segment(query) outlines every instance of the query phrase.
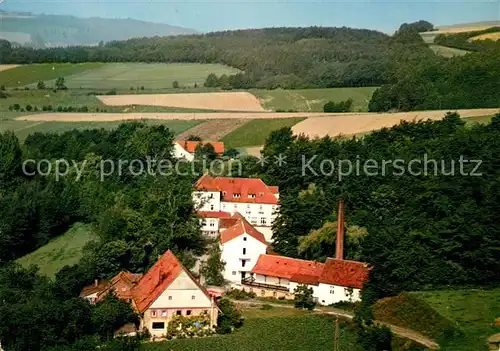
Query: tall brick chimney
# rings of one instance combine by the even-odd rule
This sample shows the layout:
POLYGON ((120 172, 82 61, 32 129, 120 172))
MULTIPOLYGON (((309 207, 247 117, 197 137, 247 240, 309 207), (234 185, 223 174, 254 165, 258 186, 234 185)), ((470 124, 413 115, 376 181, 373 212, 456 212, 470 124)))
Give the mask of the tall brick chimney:
POLYGON ((344 207, 343 200, 339 200, 338 209, 337 227, 336 244, 336 259, 339 260, 343 260, 344 256, 344 207))

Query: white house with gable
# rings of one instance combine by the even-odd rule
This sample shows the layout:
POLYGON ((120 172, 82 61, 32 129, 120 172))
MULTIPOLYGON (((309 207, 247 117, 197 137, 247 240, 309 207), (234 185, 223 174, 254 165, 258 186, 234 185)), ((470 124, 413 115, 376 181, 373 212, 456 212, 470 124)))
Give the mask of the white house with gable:
POLYGON ((222 231, 220 234, 221 258, 225 262, 224 275, 225 280, 234 283, 240 284, 242 280, 249 276, 260 255, 265 254, 268 246, 264 235, 251 226, 245 218, 239 214, 232 216, 237 219, 236 223, 230 227, 222 231))

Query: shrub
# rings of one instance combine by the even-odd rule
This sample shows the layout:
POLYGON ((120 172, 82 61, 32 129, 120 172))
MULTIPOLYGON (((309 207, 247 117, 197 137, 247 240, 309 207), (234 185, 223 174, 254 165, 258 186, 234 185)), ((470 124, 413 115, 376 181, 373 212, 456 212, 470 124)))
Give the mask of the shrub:
POLYGON ((227 334, 232 332, 236 328, 240 328, 243 324, 243 319, 239 310, 235 307, 234 303, 229 300, 223 297, 218 303, 220 311, 218 318, 217 333, 222 334, 227 334))
POLYGON ((263 306, 262 304, 261 310, 269 310, 273 308, 273 306, 268 304, 264 304, 263 306))
POLYGON ((26 104, 26 111, 29 111, 27 112, 32 111, 33 107, 32 106, 28 104, 27 106, 26 104))
POLYGON ((180 86, 178 81, 173 81, 172 86, 174 89, 178 89, 180 86))
POLYGON ((5 85, 0 85, 0 91, 5 91, 6 90, 5 85))
POLYGON ((4 99, 8 97, 9 97, 9 95, 3 91, 0 91, 0 99, 4 99))
POLYGON ((39 81, 37 84, 37 89, 42 90, 46 89, 46 86, 44 82, 43 81, 39 81))
POLYGON ((52 105, 48 105, 47 108, 48 111, 52 111, 53 109, 52 105))
POLYGON ((131 86, 129 89, 129 90, 133 91, 134 89, 135 88, 131 86))
POLYGON ((141 85, 140 90, 144 90, 145 89, 143 85, 142 87, 141 85))
POLYGON ((316 304, 314 301, 313 293, 313 289, 312 288, 308 288, 307 285, 300 284, 297 287, 294 291, 295 296, 294 300, 296 309, 297 308, 302 308, 310 310, 314 309, 316 304))
POLYGON ((113 89, 105 93, 105 95, 117 95, 117 90, 115 89, 113 89))
POLYGON ((13 110, 18 111, 21 109, 20 105, 16 103, 16 104, 13 105, 13 110))
POLYGON ((232 289, 226 292, 225 291, 225 296, 237 300, 242 300, 246 299, 255 298, 256 296, 256 294, 252 292, 247 292, 243 290, 236 289, 232 289))
POLYGON ((56 111, 59 112, 63 112, 63 107, 61 106, 57 106, 56 111))
POLYGON ((328 113, 337 112, 349 112, 351 109, 353 101, 350 97, 348 100, 339 102, 340 103, 335 103, 332 101, 327 102, 324 106, 323 108, 324 112, 328 113))
POLYGON ((78 107, 78 112, 88 112, 88 108, 87 106, 83 106, 79 108, 78 107))
POLYGON ((24 88, 25 91, 29 91, 31 89, 27 86, 25 87, 24 88))
POLYGON ((33 111, 38 111, 38 107, 36 106, 34 106, 33 109, 33 111))

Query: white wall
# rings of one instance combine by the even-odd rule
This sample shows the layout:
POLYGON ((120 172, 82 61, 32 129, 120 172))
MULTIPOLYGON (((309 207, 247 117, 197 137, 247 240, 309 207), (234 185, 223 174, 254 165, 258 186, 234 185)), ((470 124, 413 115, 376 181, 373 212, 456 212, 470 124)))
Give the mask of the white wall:
POLYGON ((249 276, 249 272, 253 269, 260 255, 266 253, 267 245, 257 240, 248 234, 243 234, 221 245, 222 254, 221 255, 222 260, 226 263, 223 275, 225 279, 233 283, 237 283, 241 282, 241 272, 245 272, 247 277, 249 276), (243 268, 242 263, 245 259, 245 265, 243 268), (243 248, 247 249, 243 255, 243 248))
POLYGON ((268 284, 273 285, 287 287, 289 288, 291 283, 288 279, 284 278, 280 278, 271 276, 266 276, 258 274, 254 274, 255 282, 257 283, 268 284))
POLYGON ((176 279, 171 284, 152 304, 148 309, 159 308, 183 308, 190 307, 194 308, 199 307, 204 307, 209 308, 211 305, 211 301, 189 276, 183 270, 176 279))
POLYGON ((190 162, 192 162, 194 159, 194 155, 190 153, 179 145, 178 143, 174 143, 173 146, 173 155, 174 157, 179 159, 183 158, 190 162))
POLYGON ((221 211, 220 192, 211 191, 203 192, 199 191, 195 191, 192 195, 195 209, 198 211, 221 211))
POLYGON ((219 218, 207 218, 203 217, 205 218, 200 218, 201 229, 204 234, 215 237, 219 234, 219 218))
POLYGON ((346 288, 341 286, 320 283, 317 290, 317 294, 318 302, 323 305, 328 305, 339 302, 343 301, 347 301, 356 302, 361 300, 360 289, 352 289, 353 291, 352 295, 346 295, 346 288))
MULTIPOLYGON (((313 296, 316 298, 318 298, 319 294, 319 286, 317 285, 307 285, 308 287, 313 289, 313 296)), ((294 294, 295 290, 300 283, 294 282, 290 282, 290 292, 294 294)))

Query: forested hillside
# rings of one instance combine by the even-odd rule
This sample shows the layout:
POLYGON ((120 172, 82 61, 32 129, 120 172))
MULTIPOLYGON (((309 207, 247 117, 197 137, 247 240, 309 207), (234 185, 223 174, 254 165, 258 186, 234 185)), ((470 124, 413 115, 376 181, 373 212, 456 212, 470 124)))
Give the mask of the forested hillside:
POLYGON ((182 62, 221 63, 243 70, 247 73, 241 76, 234 88, 277 88, 299 88, 353 86, 375 86, 388 81, 394 63, 400 59, 418 61, 424 57, 434 55, 423 42, 408 42, 399 37, 393 38, 376 31, 345 28, 312 28, 283 28, 231 31, 189 36, 144 38, 112 42, 96 47, 78 47, 37 50, 25 48, 10 48, 7 42, 2 45, 0 60, 5 63, 62 62, 182 62))

